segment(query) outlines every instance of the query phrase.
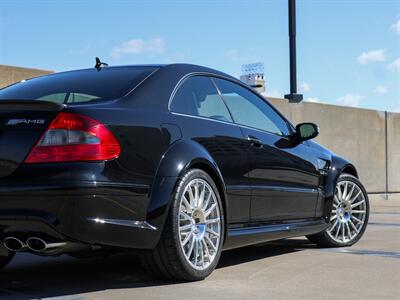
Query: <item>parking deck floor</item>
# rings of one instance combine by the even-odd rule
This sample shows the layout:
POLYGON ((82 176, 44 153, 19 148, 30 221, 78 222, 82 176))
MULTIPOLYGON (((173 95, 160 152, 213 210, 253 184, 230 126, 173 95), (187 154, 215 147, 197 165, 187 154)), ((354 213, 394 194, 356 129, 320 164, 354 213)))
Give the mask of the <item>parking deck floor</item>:
POLYGON ((27 254, 18 254, 12 263, 0 273, 0 300, 51 298, 66 300, 97 299, 111 300, 116 299, 285 299, 400 299, 400 200, 372 200, 371 207, 370 223, 362 240, 351 248, 337 249, 318 249, 304 238, 298 238, 238 249, 224 252, 217 270, 206 280, 193 283, 176 283, 156 281, 145 273, 135 256, 124 254, 103 259, 99 258, 80 260, 65 256, 54 258, 43 258, 27 254))

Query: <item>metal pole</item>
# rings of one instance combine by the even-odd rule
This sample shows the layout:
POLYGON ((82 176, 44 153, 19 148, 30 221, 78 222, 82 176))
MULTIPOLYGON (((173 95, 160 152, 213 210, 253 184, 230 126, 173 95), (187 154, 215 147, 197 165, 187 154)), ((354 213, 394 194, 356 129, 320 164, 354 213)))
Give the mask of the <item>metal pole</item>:
POLYGON ((385 200, 389 200, 389 182, 388 157, 388 113, 389 112, 385 111, 385 175, 386 179, 385 186, 386 184, 385 191, 385 200))
POLYGON ((290 67, 290 94, 285 95, 285 98, 289 100, 289 102, 294 103, 300 103, 303 99, 303 95, 297 93, 297 80, 296 57, 296 0, 288 0, 288 9, 289 29, 289 33, 290 67))

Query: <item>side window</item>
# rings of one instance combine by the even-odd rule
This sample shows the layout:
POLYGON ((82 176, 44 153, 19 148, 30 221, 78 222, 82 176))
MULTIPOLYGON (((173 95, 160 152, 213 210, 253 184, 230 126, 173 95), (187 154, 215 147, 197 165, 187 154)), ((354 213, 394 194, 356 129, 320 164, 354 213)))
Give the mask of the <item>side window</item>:
POLYGON ((38 99, 38 100, 42 100, 54 102, 62 104, 65 103, 69 104, 74 103, 79 103, 88 102, 97 99, 99 99, 99 97, 92 95, 83 94, 81 93, 68 92, 64 93, 59 93, 43 96, 39 98, 38 99))
POLYGON ((262 99, 254 93, 247 89, 237 84, 224 80, 215 78, 215 81, 221 93, 231 112, 235 122, 239 124, 259 129, 284 136, 289 135, 289 130, 286 121, 277 113, 262 99))
POLYGON ((99 97, 92 95, 85 94, 79 93, 70 93, 69 97, 67 101, 67 103, 79 103, 88 102, 94 100, 99 99, 99 97))
POLYGON ((65 98, 66 100, 67 93, 58 93, 54 94, 43 96, 37 99, 39 100, 50 101, 55 102, 61 104, 65 103, 65 98))
POLYGON ((222 99, 219 95, 217 90, 209 77, 201 76, 195 76, 188 79, 180 86, 173 99, 171 105, 171 111, 195 116, 200 116, 223 121, 233 122, 228 110, 222 99))

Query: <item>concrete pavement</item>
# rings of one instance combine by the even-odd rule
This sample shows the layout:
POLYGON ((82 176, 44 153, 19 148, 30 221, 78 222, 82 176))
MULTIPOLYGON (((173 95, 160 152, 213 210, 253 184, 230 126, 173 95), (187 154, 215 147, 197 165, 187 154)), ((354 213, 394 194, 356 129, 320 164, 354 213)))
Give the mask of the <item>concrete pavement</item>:
POLYGON ((102 259, 98 258, 94 259, 79 260, 65 256, 57 258, 42 258, 28 254, 18 254, 13 262, 0 275, 0 299, 25 299, 52 298, 65 300, 98 299, 110 300, 117 299, 216 299, 358 299, 400 299, 400 201, 372 200, 372 210, 369 225, 363 239, 353 247, 341 249, 319 249, 302 238, 293 239, 224 252, 218 269, 207 279, 201 282, 185 283, 160 282, 152 278, 144 272, 135 256, 125 254, 102 259))

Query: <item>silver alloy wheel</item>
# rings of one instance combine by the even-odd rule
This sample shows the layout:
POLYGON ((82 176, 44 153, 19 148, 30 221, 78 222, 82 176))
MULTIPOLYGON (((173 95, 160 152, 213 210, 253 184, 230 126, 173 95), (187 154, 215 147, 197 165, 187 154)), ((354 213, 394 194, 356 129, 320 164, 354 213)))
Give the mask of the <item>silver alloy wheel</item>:
POLYGON ((214 260, 217 254, 220 245, 221 229, 221 222, 219 202, 213 189, 204 179, 197 178, 188 183, 181 197, 179 207, 179 238, 182 250, 187 261, 194 268, 198 270, 206 270, 214 260))
POLYGON ((331 238, 336 242, 341 244, 345 244, 355 239, 362 231, 367 213, 367 205, 364 193, 358 185, 352 181, 340 181, 336 187, 333 206, 330 219, 331 225, 326 231, 331 238))

